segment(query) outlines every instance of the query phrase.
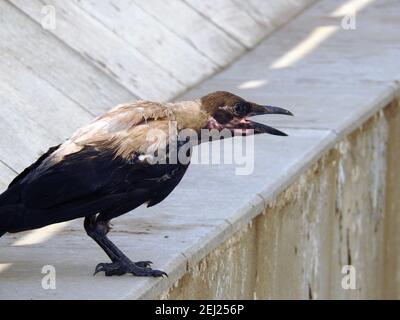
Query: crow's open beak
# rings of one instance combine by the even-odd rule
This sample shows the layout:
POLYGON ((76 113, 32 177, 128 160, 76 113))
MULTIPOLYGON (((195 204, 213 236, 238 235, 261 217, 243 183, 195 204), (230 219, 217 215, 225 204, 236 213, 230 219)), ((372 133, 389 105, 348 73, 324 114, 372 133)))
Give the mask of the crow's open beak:
POLYGON ((264 106, 253 103, 249 111, 245 117, 235 117, 230 121, 223 126, 231 130, 236 134, 237 133, 244 136, 254 134, 259 134, 266 133, 274 135, 283 136, 287 136, 287 134, 279 130, 269 126, 250 120, 249 117, 260 115, 273 114, 280 114, 294 116, 291 112, 285 109, 279 107, 269 106, 264 106))
MULTIPOLYGON (((240 123, 242 126, 242 128, 254 130, 254 134, 268 133, 269 134, 283 136, 287 136, 287 134, 277 129, 248 119, 248 117, 260 115, 271 114, 280 114, 294 116, 291 112, 285 109, 279 107, 269 106, 264 106, 256 104, 252 104, 251 111, 247 115, 240 123)), ((244 130, 245 134, 246 134, 247 130, 244 130)))

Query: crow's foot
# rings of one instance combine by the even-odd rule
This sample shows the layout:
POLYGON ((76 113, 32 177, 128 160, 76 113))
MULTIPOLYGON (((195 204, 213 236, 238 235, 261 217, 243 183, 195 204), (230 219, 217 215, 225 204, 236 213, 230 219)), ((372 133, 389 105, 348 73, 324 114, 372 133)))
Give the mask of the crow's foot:
POLYGON ((154 277, 169 276, 164 271, 156 270, 151 269, 150 266, 152 262, 150 261, 141 261, 137 262, 124 262, 104 263, 100 263, 96 266, 94 274, 104 271, 106 276, 118 275, 122 275, 128 273, 130 273, 136 276, 147 276, 154 277))

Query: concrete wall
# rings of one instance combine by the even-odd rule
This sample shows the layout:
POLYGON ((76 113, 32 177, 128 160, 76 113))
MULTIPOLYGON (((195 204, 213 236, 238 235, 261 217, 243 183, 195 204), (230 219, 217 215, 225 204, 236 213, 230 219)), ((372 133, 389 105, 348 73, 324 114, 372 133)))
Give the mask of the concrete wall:
POLYGON ((124 0, 81 1, 73 0, 9 0, 0 2, 0 103, 1 107, 0 126, 4 138, 0 139, 0 191, 4 189, 12 178, 47 150, 49 146, 58 144, 69 136, 79 127, 115 105, 137 99, 170 100, 232 62, 276 29, 316 1, 310 0, 248 1, 244 2, 231 0, 214 1, 192 0, 148 0, 144 1, 124 0))
MULTIPOLYGON (((270 1, 256 0, 246 1, 224 0, 215 1, 211 0, 149 0, 145 1, 109 0, 96 1, 92 0, 43 0, 9 0, 13 5, 32 19, 39 25, 43 25, 46 11, 42 9, 46 6, 54 7, 56 14, 56 26, 47 30, 64 44, 78 53, 88 62, 105 73, 121 86, 131 92, 134 96, 147 99, 166 100, 171 99, 233 61, 247 50, 253 47, 274 30, 300 12, 316 0, 288 0, 270 1)), ((15 32, 23 33, 30 32, 22 29, 15 32)), ((8 5, 4 4, 5 9, 9 10, 8 5)))
POLYGON ((170 289, 158 297, 166 299, 227 299, 231 298, 260 299, 358 299, 400 298, 400 238, 397 231, 400 226, 400 191, 398 187, 400 179, 400 150, 399 146, 400 126, 400 103, 396 100, 338 143, 307 170, 272 202, 245 228, 235 234, 194 266, 170 289), (341 271, 344 265, 353 265, 356 272, 356 290, 344 290, 341 285, 344 275, 341 271))

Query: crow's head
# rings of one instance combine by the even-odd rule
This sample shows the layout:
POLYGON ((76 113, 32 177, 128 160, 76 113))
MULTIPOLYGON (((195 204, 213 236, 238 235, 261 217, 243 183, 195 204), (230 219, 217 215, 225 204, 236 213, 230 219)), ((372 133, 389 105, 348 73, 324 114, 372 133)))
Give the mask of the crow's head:
POLYGON ((207 128, 221 130, 226 129, 230 130, 233 134, 238 133, 242 135, 266 133, 277 135, 286 136, 285 133, 276 129, 263 124, 258 123, 248 119, 250 117, 258 115, 271 114, 293 115, 291 112, 282 108, 265 105, 261 105, 247 101, 240 97, 228 92, 222 91, 218 91, 209 94, 201 98, 201 108, 209 115, 209 119, 207 123, 207 128))

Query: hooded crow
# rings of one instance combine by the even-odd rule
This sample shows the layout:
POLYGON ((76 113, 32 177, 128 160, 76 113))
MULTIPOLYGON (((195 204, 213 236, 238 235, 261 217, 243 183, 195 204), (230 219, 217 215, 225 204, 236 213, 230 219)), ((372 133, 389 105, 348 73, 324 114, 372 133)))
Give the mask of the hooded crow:
MULTIPOLYGON (((190 130, 198 134, 205 129, 221 131, 226 129, 233 134, 245 135, 267 133, 275 135, 287 135, 277 129, 252 121, 249 117, 265 114, 277 114, 292 115, 289 111, 282 108, 257 104, 245 100, 229 92, 219 91, 207 95, 197 100, 172 103, 161 103, 146 101, 138 101, 117 106, 76 131, 70 138, 60 145, 52 147, 44 154, 15 178, 4 193, 0 195, 0 235, 34 229, 52 224, 84 217, 84 227, 87 233, 104 251, 110 259, 112 263, 101 263, 96 266, 95 273, 102 271, 108 276, 130 273, 136 276, 152 276, 156 277, 166 275, 163 271, 152 269, 150 261, 133 262, 111 242, 107 236, 110 220, 145 204, 149 207, 157 204, 167 197, 178 184, 187 170, 190 161, 171 161, 169 150, 182 130, 190 130), (170 123, 174 123, 173 131, 170 123)), ((185 143, 179 142, 175 143, 177 152, 185 143)))

